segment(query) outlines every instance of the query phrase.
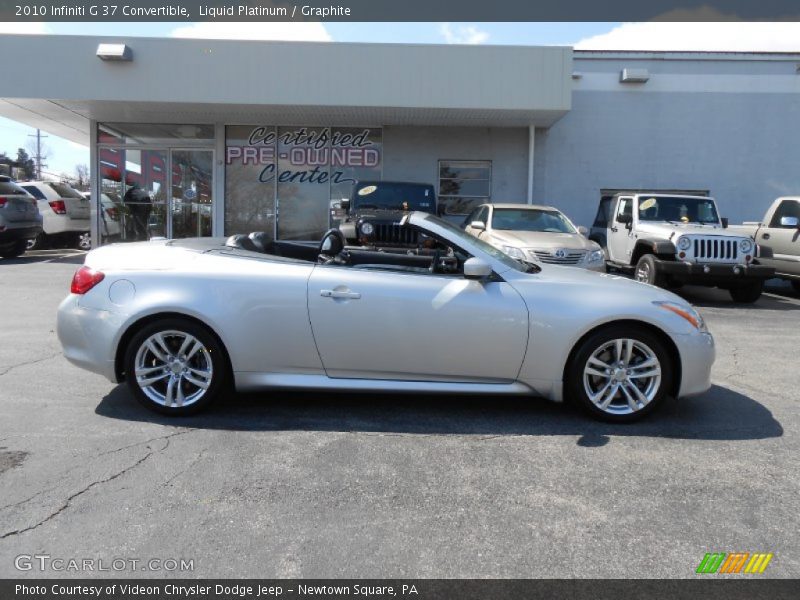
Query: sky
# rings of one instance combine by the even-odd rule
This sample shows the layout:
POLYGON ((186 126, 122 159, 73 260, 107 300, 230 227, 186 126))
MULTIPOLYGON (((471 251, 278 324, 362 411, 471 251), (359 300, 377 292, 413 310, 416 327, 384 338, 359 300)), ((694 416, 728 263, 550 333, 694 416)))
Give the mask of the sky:
MULTIPOLYGON (((541 45, 568 45, 580 49, 625 50, 769 51, 800 51, 800 23, 687 22, 681 23, 650 22, 638 23, 343 23, 336 22, 278 23, 263 22, 225 23, 21 23, 0 22, 0 33, 76 35, 224 38, 231 39, 264 39, 360 42, 460 44, 541 45)), ((46 172, 56 177, 63 173, 74 175, 76 165, 89 163, 88 148, 54 136, 44 139, 48 155, 46 172)), ((30 150, 32 128, 0 117, 0 151, 15 157, 19 146, 30 150)))

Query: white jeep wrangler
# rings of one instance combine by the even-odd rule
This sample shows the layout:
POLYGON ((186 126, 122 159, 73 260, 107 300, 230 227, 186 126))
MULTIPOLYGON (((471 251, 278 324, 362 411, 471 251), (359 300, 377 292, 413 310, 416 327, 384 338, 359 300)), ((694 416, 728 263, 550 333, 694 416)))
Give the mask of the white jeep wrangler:
POLYGON ((662 287, 678 287, 684 283, 727 288, 735 302, 754 303, 761 295, 764 281, 774 276, 775 269, 758 264, 756 243, 752 237, 732 234, 726 231, 727 223, 725 219, 720 219, 714 199, 710 197, 653 193, 619 194, 603 200, 589 237, 604 247, 608 266, 622 270, 633 271, 636 280, 662 287))

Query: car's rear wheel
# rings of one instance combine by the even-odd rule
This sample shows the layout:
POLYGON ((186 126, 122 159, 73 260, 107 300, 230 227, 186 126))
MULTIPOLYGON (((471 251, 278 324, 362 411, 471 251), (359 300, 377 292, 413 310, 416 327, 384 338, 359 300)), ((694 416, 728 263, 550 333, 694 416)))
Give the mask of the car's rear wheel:
POLYGON ((658 265, 653 255, 649 254, 644 254, 639 260, 635 268, 635 279, 641 282, 660 287, 664 287, 665 281, 664 275, 659 272, 658 265))
POLYGON ((48 241, 46 235, 43 233, 39 233, 36 237, 31 239, 27 240, 27 250, 40 250, 46 247, 47 241, 48 241))
POLYGON ((20 240, 0 250, 0 256, 7 259, 10 258, 15 258, 20 256, 26 252, 27 248, 27 240, 20 240))
POLYGON ((763 291, 763 282, 759 281, 748 285, 735 287, 730 289, 729 292, 734 302, 743 303, 754 303, 759 299, 763 291))
POLYGON ((196 413, 209 405, 219 394, 227 377, 227 363, 222 346, 208 329, 187 319, 169 318, 148 324, 131 339, 126 352, 125 361, 126 380, 136 399, 147 408, 167 415, 180 416, 196 413))
POLYGON ((668 395, 672 385, 673 371, 672 359, 665 343, 656 335, 644 328, 628 325, 607 327, 592 334, 580 343, 567 371, 566 389, 568 397, 593 417, 610 422, 620 423, 636 421, 656 409, 668 395))

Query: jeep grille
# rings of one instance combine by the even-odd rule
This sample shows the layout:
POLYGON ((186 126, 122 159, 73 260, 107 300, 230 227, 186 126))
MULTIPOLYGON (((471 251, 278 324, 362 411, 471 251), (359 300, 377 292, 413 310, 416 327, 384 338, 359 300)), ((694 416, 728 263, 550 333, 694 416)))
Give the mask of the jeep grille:
POLYGON ((693 243, 693 252, 695 260, 706 262, 736 262, 738 258, 738 244, 740 240, 731 238, 708 237, 706 238, 694 238, 693 243))
POLYGON ((404 227, 398 224, 386 223, 374 223, 375 232, 374 233, 374 239, 377 244, 416 246, 418 241, 417 232, 410 227, 404 227))

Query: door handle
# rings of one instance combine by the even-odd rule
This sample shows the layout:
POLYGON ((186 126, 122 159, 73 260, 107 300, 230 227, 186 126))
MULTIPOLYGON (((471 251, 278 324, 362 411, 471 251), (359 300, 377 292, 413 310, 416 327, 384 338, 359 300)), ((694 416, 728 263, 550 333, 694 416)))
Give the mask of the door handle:
POLYGON ((320 290, 320 296, 328 298, 339 299, 353 299, 353 300, 361 298, 361 294, 357 292, 346 291, 332 290, 324 290, 320 290))

